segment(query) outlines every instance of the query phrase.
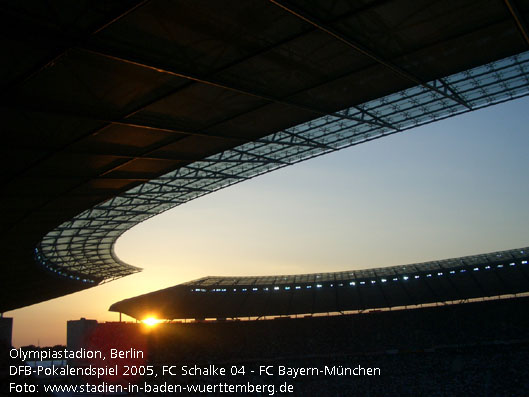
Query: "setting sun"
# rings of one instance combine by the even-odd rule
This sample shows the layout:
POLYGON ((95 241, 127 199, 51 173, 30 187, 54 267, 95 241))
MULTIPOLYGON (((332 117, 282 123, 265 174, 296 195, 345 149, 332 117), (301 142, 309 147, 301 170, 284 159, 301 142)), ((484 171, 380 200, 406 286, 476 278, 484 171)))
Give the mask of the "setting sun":
POLYGON ((161 320, 159 320, 153 317, 150 317, 143 320, 142 321, 143 323, 149 327, 153 327, 161 322, 161 320))

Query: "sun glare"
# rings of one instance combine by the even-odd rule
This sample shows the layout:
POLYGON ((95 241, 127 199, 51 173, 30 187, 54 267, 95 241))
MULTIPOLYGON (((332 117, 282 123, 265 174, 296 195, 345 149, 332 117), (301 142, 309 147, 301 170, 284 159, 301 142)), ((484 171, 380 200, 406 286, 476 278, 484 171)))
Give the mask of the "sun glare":
POLYGON ((143 323, 149 327, 153 327, 161 322, 161 320, 159 320, 153 317, 150 317, 143 320, 142 321, 143 323))

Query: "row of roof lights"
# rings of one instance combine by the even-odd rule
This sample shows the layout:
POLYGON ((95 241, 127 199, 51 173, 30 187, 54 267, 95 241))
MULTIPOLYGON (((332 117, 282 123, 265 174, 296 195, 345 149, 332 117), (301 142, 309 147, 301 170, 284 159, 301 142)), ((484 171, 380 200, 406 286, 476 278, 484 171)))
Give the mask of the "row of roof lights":
POLYGON ((43 257, 37 248, 35 248, 35 252, 34 257, 36 262, 48 270, 60 276, 85 283, 95 283, 95 281, 91 279, 86 278, 82 278, 78 276, 69 273, 62 268, 53 266, 50 262, 43 257))
MULTIPOLYGON (((379 281, 382 283, 388 283, 388 278, 382 278, 375 280, 376 279, 357 281, 350 281, 348 286, 356 286, 356 284, 364 285, 368 282, 373 285, 379 281)), ((399 277, 394 277, 390 280, 396 282, 400 280, 405 281, 409 280, 411 276, 405 275, 399 277)), ((487 270, 493 269, 491 265, 488 265, 480 267, 474 267, 472 271, 479 271, 480 269, 487 270)), ((305 289, 310 289, 313 287, 318 288, 323 288, 324 284, 319 284, 305 285, 305 289)), ((208 291, 212 292, 226 292, 227 288, 215 288, 208 291)), ((193 288, 191 292, 209 292, 204 288, 193 288)), ((294 290, 300 290, 304 287, 300 285, 295 285, 294 290)), ((270 287, 275 291, 278 291, 282 288, 279 286, 270 287)), ((448 273, 452 275, 456 274, 458 270, 450 270, 448 273)), ((437 272, 436 274, 439 278, 444 275, 444 272, 437 272)), ((259 287, 254 287, 250 289, 254 292, 259 291, 259 287)), ((412 279, 420 279, 422 275, 414 275, 412 279)), ((291 290, 292 286, 284 286, 283 290, 291 290)), ((503 268, 504 264, 497 264, 495 268, 503 268)), ((465 273, 468 269, 459 269, 459 273, 465 273)), ((430 278, 435 274, 428 273, 425 277, 430 278)), ((262 291, 269 291, 269 287, 262 287, 262 291)), ((508 266, 516 266, 516 262, 511 262, 508 266)), ((241 292, 247 292, 248 288, 241 288, 241 292)), ((528 260, 523 260, 520 264, 527 264, 528 260)), ((338 283, 338 287, 343 287, 345 283, 338 283)), ((232 292, 237 292, 238 288, 233 288, 232 292)), ((334 288, 334 282, 328 285, 334 288)))

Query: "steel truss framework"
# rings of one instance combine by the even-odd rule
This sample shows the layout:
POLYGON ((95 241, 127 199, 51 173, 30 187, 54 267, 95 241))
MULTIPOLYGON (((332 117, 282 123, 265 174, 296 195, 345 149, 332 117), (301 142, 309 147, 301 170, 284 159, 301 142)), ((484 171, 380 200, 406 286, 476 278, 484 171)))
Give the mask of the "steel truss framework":
POLYGON ((423 84, 292 127, 195 162, 140 185, 124 193, 85 211, 46 234, 35 250, 35 258, 38 264, 59 276, 94 284, 113 280, 142 270, 118 260, 113 250, 114 244, 120 235, 137 224, 174 207, 201 196, 268 172, 318 156, 460 114, 524 96, 529 95, 529 51, 511 57, 423 84))
POLYGON ((233 287, 239 287, 239 292, 258 291, 252 288, 260 288, 265 291, 272 291, 277 286, 281 287, 275 290, 287 291, 295 284, 299 284, 306 288, 320 288, 329 286, 334 287, 333 282, 337 287, 363 285, 373 285, 377 283, 384 283, 390 280, 394 282, 401 282, 409 280, 416 280, 422 277, 437 277, 459 273, 474 272, 482 270, 498 270, 520 265, 528 265, 529 253, 529 247, 521 248, 462 257, 411 264, 359 270, 338 272, 272 276, 214 277, 209 276, 183 283, 181 285, 192 287, 191 292, 227 292, 236 292, 233 287), (244 291, 240 289, 241 285, 248 288, 244 291))

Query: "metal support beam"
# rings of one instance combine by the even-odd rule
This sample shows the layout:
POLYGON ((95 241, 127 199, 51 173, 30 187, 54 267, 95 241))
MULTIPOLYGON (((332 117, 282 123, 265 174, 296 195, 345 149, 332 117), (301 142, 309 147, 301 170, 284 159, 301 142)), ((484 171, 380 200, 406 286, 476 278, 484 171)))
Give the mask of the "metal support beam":
POLYGON ((22 84, 33 77, 54 64, 70 50, 87 40, 91 37, 104 30, 144 5, 151 0, 142 0, 133 5, 133 6, 121 11, 118 15, 110 17, 112 18, 106 21, 101 25, 95 28, 84 37, 70 38, 62 43, 56 51, 42 63, 26 73, 16 80, 7 84, 6 86, 2 87, 1 91, 3 95, 8 94, 15 87, 22 84))
POLYGON ((503 0, 506 5, 514 20, 516 25, 524 39, 528 46, 529 44, 529 30, 528 26, 523 17, 519 11, 515 3, 515 0, 503 0))
POLYGON ((443 78, 440 78, 436 80, 435 79, 434 84, 438 81, 440 82, 443 88, 445 95, 450 95, 457 99, 458 102, 462 104, 468 109, 472 109, 471 105, 456 92, 454 88, 449 85, 443 78))
MULTIPOLYGON (((211 137, 232 140, 242 143, 249 139, 238 136, 205 132, 201 132, 201 130, 189 130, 178 128, 173 128, 169 126, 155 125, 132 120, 127 120, 128 115, 123 118, 115 117, 117 115, 96 115, 77 111, 73 111, 44 106, 34 106, 9 102, 0 102, 0 107, 15 110, 49 114, 60 116, 77 118, 92 121, 103 123, 105 126, 88 135, 89 136, 99 132, 111 125, 115 125, 155 131, 165 132, 173 134, 190 136, 211 137)), ((65 147, 69 147, 88 136, 83 134, 79 139, 69 142, 65 147)), ((210 128, 210 125, 205 128, 210 128)))
POLYGON ((375 120, 388 128, 395 130, 395 131, 399 131, 400 129, 392 124, 389 123, 372 113, 364 109, 360 106, 353 106, 353 108, 360 112, 362 115, 362 121, 366 115, 367 116, 375 120))
POLYGON ((420 279, 422 283, 424 283, 431 294, 431 295, 437 299, 439 299, 438 296, 438 295, 433 289, 426 278, 423 272, 415 265, 411 266, 415 269, 415 273, 421 277, 420 279))
POLYGON ((298 18, 301 19, 338 40, 367 57, 384 66, 403 78, 443 96, 455 101, 464 106, 467 107, 466 103, 462 101, 457 97, 450 95, 423 81, 394 63, 390 61, 385 60, 372 50, 359 43, 355 42, 351 39, 346 37, 335 29, 319 21, 305 12, 290 5, 287 6, 285 1, 269 0, 269 1, 298 18))
MULTIPOLYGON (((404 306, 414 305, 417 305, 418 303, 410 293, 406 285, 405 279, 404 281, 403 278, 403 274, 398 273, 394 268, 393 270, 393 274, 391 278, 397 277, 397 284, 403 289, 404 293, 407 297, 409 303, 404 306)), ((392 282, 394 282, 393 279, 392 282)))
POLYGON ((440 268, 443 269, 443 272, 448 272, 447 277, 446 279, 452 288, 456 293, 457 294, 461 295, 461 292, 457 285, 456 285, 450 277, 450 268, 446 268, 442 263, 439 263, 440 268))
POLYGON ((87 47, 82 47, 83 50, 98 56, 107 58, 122 63, 129 64, 160 73, 181 78, 203 84, 212 86, 237 93, 243 95, 249 96, 269 102, 296 108, 313 113, 317 116, 330 116, 342 119, 366 123, 377 126, 381 126, 379 122, 349 116, 335 112, 330 112, 301 104, 282 98, 278 98, 241 87, 238 87, 231 83, 224 82, 203 76, 201 76, 187 72, 175 70, 167 65, 156 65, 152 62, 141 60, 131 56, 119 56, 105 52, 100 49, 95 49, 87 47))
POLYGON ((388 298, 381 283, 379 281, 381 278, 382 277, 377 274, 376 270, 373 269, 373 273, 375 277, 377 282, 376 284, 383 298, 383 300, 385 303, 385 307, 389 307, 388 308, 392 306, 389 299, 388 298))

